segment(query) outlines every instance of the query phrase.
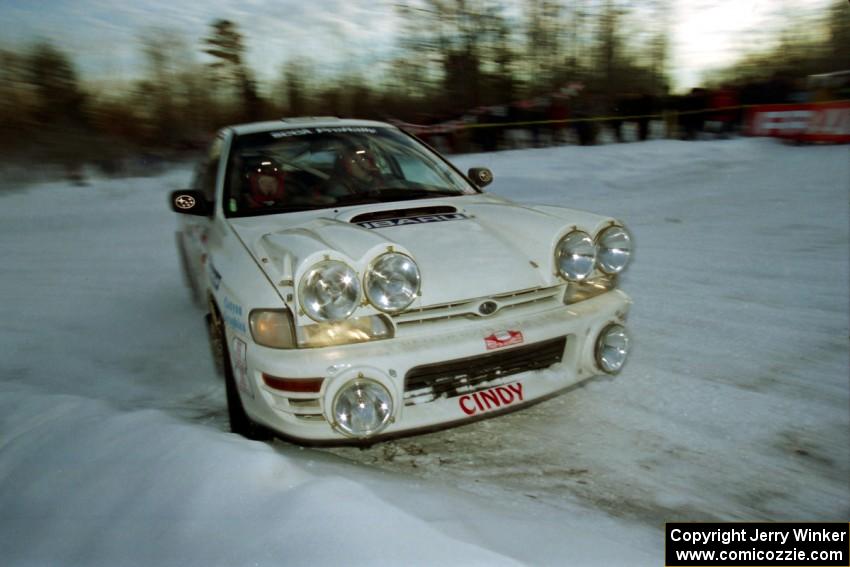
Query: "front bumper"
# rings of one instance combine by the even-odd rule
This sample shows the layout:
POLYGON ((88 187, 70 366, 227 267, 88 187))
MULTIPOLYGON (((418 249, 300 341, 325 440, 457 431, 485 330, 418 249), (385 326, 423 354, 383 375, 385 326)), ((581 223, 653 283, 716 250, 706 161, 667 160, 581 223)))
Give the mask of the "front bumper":
POLYGON ((316 444, 368 443, 387 438, 455 425, 511 411, 542 400, 560 391, 601 372, 595 363, 594 351, 597 335, 607 324, 625 321, 631 301, 625 293, 614 290, 587 300, 534 313, 512 314, 506 313, 490 318, 450 325, 432 324, 416 332, 391 339, 345 346, 282 351, 249 344, 246 349, 242 400, 252 419, 291 439, 316 444), (340 434, 330 421, 330 406, 336 392, 346 383, 359 377, 371 378, 386 386, 393 399, 393 413, 389 425, 378 434, 367 439, 354 439, 340 434), (288 379, 324 378, 319 392, 292 392, 271 388, 263 381, 263 373, 288 379), (467 361, 473 372, 453 385, 428 388, 429 372, 435 376, 442 371, 457 378, 467 361), (496 348, 486 339, 495 335, 512 338, 496 348), (548 365, 547 371, 532 370, 506 376, 501 373, 548 365), (506 331, 520 332, 521 343, 515 334, 508 335, 506 331), (409 375, 411 384, 406 393, 405 380, 409 375))

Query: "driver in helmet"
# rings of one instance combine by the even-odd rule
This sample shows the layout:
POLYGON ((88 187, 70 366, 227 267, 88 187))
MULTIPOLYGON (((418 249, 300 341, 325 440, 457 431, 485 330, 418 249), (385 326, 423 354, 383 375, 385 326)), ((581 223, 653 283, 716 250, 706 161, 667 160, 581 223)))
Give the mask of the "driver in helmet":
POLYGON ((381 173, 379 168, 372 153, 364 149, 360 149, 346 152, 343 163, 346 172, 359 182, 368 183, 381 178, 381 173))
POLYGON ((248 206, 253 209, 277 206, 283 203, 286 195, 285 172, 272 161, 265 159, 247 166, 244 173, 245 187, 245 198, 248 206))
POLYGON ((331 178, 325 183, 324 194, 333 197, 340 197, 353 194, 366 193, 381 186, 383 182, 383 174, 371 150, 364 148, 347 148, 338 153, 331 178))

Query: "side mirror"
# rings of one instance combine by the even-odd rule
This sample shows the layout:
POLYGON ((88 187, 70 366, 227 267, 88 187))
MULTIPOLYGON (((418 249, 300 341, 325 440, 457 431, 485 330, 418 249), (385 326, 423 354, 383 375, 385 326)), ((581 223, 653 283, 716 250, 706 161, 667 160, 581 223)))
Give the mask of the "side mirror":
POLYGON ((468 171, 468 177, 477 187, 482 188, 490 184, 493 180, 493 173, 487 168, 470 168, 468 171))
POLYGON ((170 201, 172 210, 177 213, 200 216, 206 216, 212 210, 201 191, 193 190, 178 190, 171 193, 170 201))

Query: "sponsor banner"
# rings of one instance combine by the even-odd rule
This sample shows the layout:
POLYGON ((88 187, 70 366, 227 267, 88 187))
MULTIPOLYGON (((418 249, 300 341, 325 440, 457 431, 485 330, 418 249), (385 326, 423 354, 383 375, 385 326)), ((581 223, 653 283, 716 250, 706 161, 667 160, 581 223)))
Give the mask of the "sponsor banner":
POLYGON ((330 133, 356 133, 375 134, 378 129, 371 127, 349 126, 342 126, 338 127, 325 127, 303 128, 283 130, 269 133, 275 139, 330 133))
POLYGON ((666 523, 665 528, 665 567, 734 566, 741 567, 756 566, 843 567, 850 565, 850 523, 776 523, 760 522, 756 523, 666 523))
POLYGON ((746 134, 754 136, 772 136, 804 142, 821 142, 844 143, 850 142, 850 101, 839 101, 825 104, 801 104, 763 105, 750 108, 748 112, 746 134))

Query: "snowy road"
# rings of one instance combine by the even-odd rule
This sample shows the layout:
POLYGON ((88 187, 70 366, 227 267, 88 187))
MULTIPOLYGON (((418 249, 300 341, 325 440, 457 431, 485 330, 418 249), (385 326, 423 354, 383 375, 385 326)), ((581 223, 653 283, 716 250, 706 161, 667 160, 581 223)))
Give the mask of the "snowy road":
POLYGON ((850 155, 846 147, 787 147, 770 140, 737 140, 690 144, 663 141, 637 145, 557 149, 466 157, 457 162, 493 167, 497 179, 493 192, 534 202, 557 202, 621 217, 632 228, 637 244, 636 261, 622 283, 635 300, 630 323, 638 345, 625 373, 614 380, 598 380, 577 391, 502 420, 379 447, 367 452, 337 451, 357 461, 412 473, 487 494, 496 486, 515 497, 528 497, 567 508, 575 501, 656 526, 668 520, 801 520, 850 517, 848 354, 848 202, 850 195, 850 155))
POLYGON ((26 565, 63 557, 80 564, 164 564, 177 557, 185 564, 227 564, 230 557, 261 564, 326 562, 347 545, 362 562, 375 542, 375 535, 345 521, 364 509, 395 542, 392 549, 422 563, 517 561, 531 563, 661 564, 661 524, 672 520, 846 520, 850 515, 850 390, 848 379, 850 220, 850 153, 846 146, 789 147, 766 139, 688 143, 668 141, 594 147, 566 147, 458 157, 456 164, 490 166, 497 178, 490 191, 522 201, 565 205, 621 217, 636 235, 636 261, 622 282, 635 301, 629 322, 637 347, 622 376, 597 380, 526 411, 448 431, 379 445, 369 449, 304 450, 279 442, 267 447, 226 434, 223 387, 212 376, 202 321, 181 285, 173 243, 174 218, 166 207, 166 193, 188 182, 188 168, 156 178, 94 181, 88 188, 51 184, 0 193, 0 252, 3 257, 0 314, 0 545, 15 564, 26 565), (134 527, 159 522, 105 545, 94 537, 109 526, 134 527), (225 552, 203 547, 207 531, 233 532, 225 552), (148 537, 159 537, 164 549, 134 555, 128 551, 148 537), (331 527, 334 545, 307 545, 331 527), (297 544, 277 533, 285 528, 307 538, 297 544), (166 525, 184 538, 161 539, 166 525))

